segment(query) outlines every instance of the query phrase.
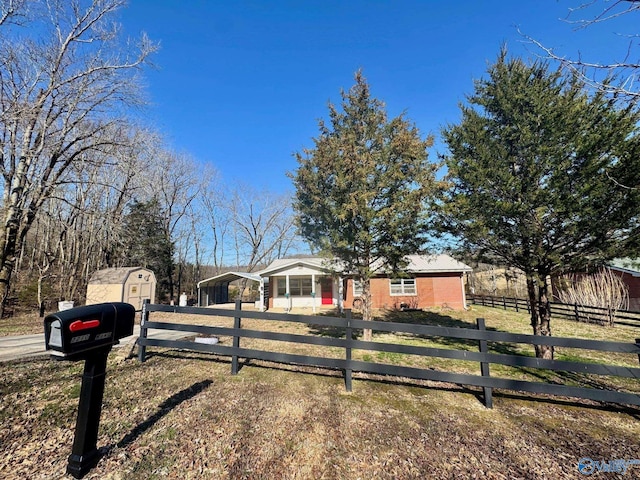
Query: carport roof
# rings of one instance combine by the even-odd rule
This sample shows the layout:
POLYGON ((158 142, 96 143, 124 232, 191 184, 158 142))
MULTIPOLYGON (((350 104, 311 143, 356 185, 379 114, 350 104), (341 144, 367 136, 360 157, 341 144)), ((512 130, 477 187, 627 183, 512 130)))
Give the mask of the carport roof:
POLYGON ((258 275, 253 273, 243 272, 228 272, 221 274, 198 282, 197 287, 200 288, 203 286, 224 284, 244 278, 254 281, 260 282, 263 279, 258 275))

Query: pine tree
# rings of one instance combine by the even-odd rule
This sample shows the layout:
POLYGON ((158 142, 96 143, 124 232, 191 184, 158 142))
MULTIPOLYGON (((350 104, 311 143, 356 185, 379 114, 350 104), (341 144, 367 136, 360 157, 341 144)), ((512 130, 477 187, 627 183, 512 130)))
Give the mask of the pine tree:
MULTIPOLYGON (((638 248, 640 200, 640 138, 638 134, 639 113, 634 105, 621 106, 601 92, 589 93, 577 78, 564 75, 561 70, 552 71, 547 63, 536 62, 530 65, 519 59, 508 59, 504 48, 496 63, 488 69, 488 78, 475 82, 475 93, 468 97, 468 105, 462 105, 462 119, 459 124, 446 127, 443 134, 450 151, 446 161, 450 185, 443 217, 446 230, 462 238, 464 247, 489 261, 501 261, 524 271, 531 305, 531 323, 535 335, 551 335, 548 280, 553 275, 582 268, 588 263, 601 263, 626 250, 627 254, 638 248)), ((538 357, 553 358, 553 347, 537 346, 536 353, 538 357)))
MULTIPOLYGON (((371 304, 370 281, 379 267, 395 272, 403 268, 405 255, 419 252, 424 246, 425 220, 423 213, 427 202, 436 189, 435 166, 427 161, 427 148, 432 145, 432 138, 422 139, 417 128, 401 115, 388 121, 383 102, 370 97, 370 88, 360 71, 355 74, 355 85, 347 92, 342 91, 342 112, 329 103, 329 124, 319 121, 320 135, 314 139, 315 146, 296 155, 300 167, 292 177, 296 190, 295 206, 301 234, 322 252, 339 260, 342 271, 363 284, 363 318, 371 320, 371 304)), ((371 333, 369 329, 364 336, 370 338, 371 333)))
POLYGON ((156 276, 158 287, 158 295, 160 299, 172 298, 173 290, 173 273, 175 267, 173 257, 175 246, 165 232, 163 216, 159 203, 155 198, 149 201, 133 203, 123 221, 123 247, 125 263, 130 266, 141 266, 153 270, 156 276))

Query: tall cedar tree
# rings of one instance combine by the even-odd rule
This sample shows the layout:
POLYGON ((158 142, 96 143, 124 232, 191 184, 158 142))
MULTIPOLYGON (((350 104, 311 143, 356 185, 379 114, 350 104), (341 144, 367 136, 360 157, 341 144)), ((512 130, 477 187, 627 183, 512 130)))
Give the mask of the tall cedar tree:
MULTIPOLYGON (((355 85, 347 92, 342 91, 342 112, 329 102, 329 124, 319 120, 320 135, 313 139, 316 146, 295 155, 300 166, 292 177, 296 190, 294 206, 298 213, 298 223, 302 236, 326 255, 338 260, 342 271, 363 284, 363 316, 365 320, 371 319, 371 300, 370 279, 382 269, 397 273, 406 265, 405 255, 420 252, 424 247, 425 206, 437 188, 435 177, 436 166, 427 161, 427 150, 432 144, 432 138, 422 139, 417 128, 401 115, 388 121, 383 102, 371 97, 369 87, 361 72, 356 72, 355 85)), ((366 329, 365 338, 371 338, 371 331, 366 329)))
POLYGON ((174 244, 165 232, 164 223, 165 216, 156 198, 145 202, 136 201, 132 204, 128 213, 124 218, 123 225, 123 238, 124 262, 131 266, 140 266, 151 269, 155 273, 158 284, 158 297, 161 301, 173 298, 173 279, 175 266, 173 258, 175 249, 174 244))
MULTIPOLYGON (((535 335, 551 336, 548 278, 564 271, 582 269, 589 263, 596 263, 637 250, 638 243, 640 202, 640 138, 638 134, 639 111, 632 104, 622 108, 601 92, 589 93, 577 78, 564 76, 561 70, 551 71, 548 64, 538 62, 528 65, 520 59, 508 59, 504 48, 496 63, 488 69, 488 78, 475 82, 475 94, 468 97, 468 106, 461 105, 462 119, 459 124, 446 127, 442 132, 451 153, 446 159, 450 188, 444 208, 445 229, 463 238, 464 248, 486 259, 500 260, 525 272, 531 311, 531 324, 535 335)), ((536 345, 536 356, 553 359, 553 347, 536 345)))

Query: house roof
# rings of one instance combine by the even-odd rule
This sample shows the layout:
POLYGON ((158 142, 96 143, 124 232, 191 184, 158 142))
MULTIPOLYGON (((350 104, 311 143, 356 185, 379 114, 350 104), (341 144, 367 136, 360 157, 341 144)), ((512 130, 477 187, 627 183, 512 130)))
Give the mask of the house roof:
POLYGON ((456 272, 471 272, 472 268, 463 263, 458 261, 446 254, 439 254, 437 255, 412 255, 406 256, 410 263, 407 267, 407 272, 418 273, 456 272))
POLYGON ((275 259, 266 269, 255 273, 262 277, 268 277, 280 271, 287 270, 293 267, 300 266, 305 266, 321 272, 328 272, 332 270, 327 259, 322 257, 303 257, 297 258, 292 258, 275 259))
POLYGON ((92 275, 89 280, 88 284, 121 284, 125 282, 131 273, 140 270, 145 270, 151 272, 143 267, 121 267, 119 268, 108 268, 96 271, 92 275))
MULTIPOLYGON (((408 263, 406 271, 412 273, 419 273, 468 272, 472 271, 471 267, 454 259, 448 255, 444 254, 436 255, 410 255, 406 257, 408 263)), ((297 258, 278 259, 273 262, 265 269, 256 273, 262 277, 271 276, 281 271, 287 270, 296 266, 306 266, 312 269, 324 272, 328 272, 332 270, 329 262, 326 258, 318 257, 297 258)), ((340 267, 334 267, 334 270, 340 271, 340 267)))

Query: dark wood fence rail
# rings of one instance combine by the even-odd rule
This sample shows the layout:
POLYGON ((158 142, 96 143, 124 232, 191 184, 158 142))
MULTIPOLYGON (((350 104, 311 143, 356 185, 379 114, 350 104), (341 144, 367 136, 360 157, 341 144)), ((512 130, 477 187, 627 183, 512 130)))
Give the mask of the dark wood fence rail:
POLYGON ((438 381, 483 388, 485 406, 492 408, 492 388, 590 399, 597 401, 640 406, 640 394, 580 386, 528 381, 490 376, 490 364, 515 367, 570 372, 582 374, 612 376, 640 379, 640 368, 636 367, 541 359, 517 354, 490 353, 488 344, 496 342, 533 345, 540 344, 571 348, 634 354, 640 359, 640 338, 634 343, 629 343, 558 337, 545 337, 485 330, 483 319, 478 319, 477 329, 433 326, 379 321, 364 321, 351 318, 351 311, 346 311, 346 318, 242 311, 238 301, 234 310, 144 304, 142 312, 141 333, 138 340, 140 361, 145 362, 147 347, 164 347, 207 352, 232 357, 232 374, 238 374, 238 358, 252 359, 341 370, 344 374, 346 390, 352 391, 352 371, 438 381), (353 349, 479 362, 480 375, 467 374, 352 359, 353 349), (428 338, 455 339, 461 347, 476 343, 478 351, 410 345, 352 339, 352 330, 370 328, 379 332, 407 334, 428 338), (241 338, 250 338, 331 347, 344 349, 343 358, 304 355, 241 347, 241 338), (242 328, 241 320, 247 318, 269 321, 304 323, 314 328, 325 327, 344 329, 344 338, 339 338, 308 334, 304 335, 242 328), (169 312, 234 318, 234 328, 151 321, 150 312, 169 312), (233 345, 209 344, 183 340, 168 340, 147 338, 148 329, 159 329, 233 337, 233 345))
MULTIPOLYGON (((603 324, 610 324, 636 327, 640 327, 640 312, 624 310, 613 311, 607 308, 591 306, 583 306, 575 304, 568 304, 557 302, 551 302, 551 311, 553 316, 583 322, 603 324)), ((528 300, 511 297, 467 294, 467 300, 474 304, 509 310, 530 312, 530 308, 528 300)))

